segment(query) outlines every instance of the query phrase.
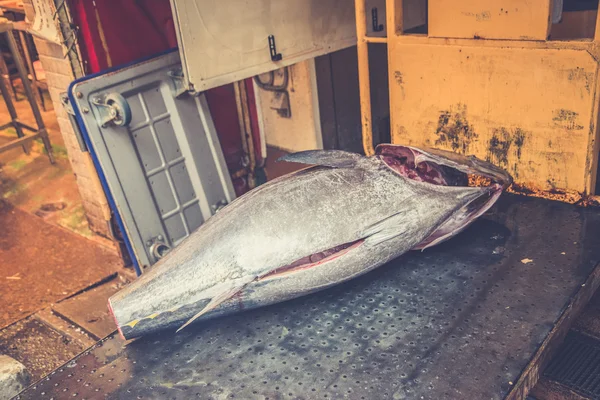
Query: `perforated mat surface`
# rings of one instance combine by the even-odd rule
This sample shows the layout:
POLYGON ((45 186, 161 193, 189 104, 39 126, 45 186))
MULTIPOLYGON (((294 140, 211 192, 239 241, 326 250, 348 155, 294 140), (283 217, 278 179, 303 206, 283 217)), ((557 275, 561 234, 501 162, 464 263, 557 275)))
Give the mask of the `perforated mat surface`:
POLYGON ((257 310, 194 325, 178 334, 167 332, 125 343, 114 334, 38 383, 20 395, 24 399, 72 398, 159 399, 315 399, 319 398, 380 399, 498 399, 506 396, 569 302, 589 277, 600 258, 600 215, 598 211, 538 199, 504 196, 494 208, 465 232, 449 242, 423 252, 413 252, 358 279, 317 294, 257 310))

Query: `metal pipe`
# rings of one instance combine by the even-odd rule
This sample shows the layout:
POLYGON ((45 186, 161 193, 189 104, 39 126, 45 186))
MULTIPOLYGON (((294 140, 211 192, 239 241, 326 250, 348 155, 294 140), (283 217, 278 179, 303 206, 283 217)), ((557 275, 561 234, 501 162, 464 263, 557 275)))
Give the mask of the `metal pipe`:
POLYGON ((269 83, 264 83, 257 74, 254 78, 255 81, 260 88, 267 91, 283 91, 287 90, 288 83, 289 79, 289 74, 288 67, 283 67, 283 82, 279 85, 274 85, 275 75, 275 71, 269 71, 269 83))
POLYGON ((234 87, 238 118, 243 149, 245 154, 248 159, 244 166, 248 172, 248 185, 251 190, 255 185, 254 178, 254 160, 253 147, 250 143, 248 129, 246 124, 246 120, 244 104, 245 102, 247 107, 247 99, 245 95, 245 85, 244 81, 239 81, 233 84, 234 87))

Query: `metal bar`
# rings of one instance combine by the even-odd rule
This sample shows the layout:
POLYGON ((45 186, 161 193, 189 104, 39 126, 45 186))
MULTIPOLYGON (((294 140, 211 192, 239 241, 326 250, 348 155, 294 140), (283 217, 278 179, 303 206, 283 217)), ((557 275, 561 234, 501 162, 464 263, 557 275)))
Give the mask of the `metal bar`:
POLYGON ((39 130, 29 125, 24 123, 19 120, 15 120, 17 121, 13 122, 23 128, 33 132, 37 132, 39 130))
MULTIPOLYGON (((243 80, 239 82, 241 98, 240 96, 244 128, 242 134, 246 135, 247 144, 249 153, 248 154, 250 163, 249 166, 249 175, 248 179, 249 187, 253 188, 256 183, 254 173, 256 165, 256 160, 254 146, 254 136, 252 130, 252 125, 250 119, 250 115, 248 107, 248 102, 246 82, 247 81, 243 80)), ((287 66, 284 73, 287 75, 287 66)), ((286 87, 287 85, 287 78, 286 81, 286 87)))
MULTIPOLYGON (((0 69, 2 76, 3 81, 4 79, 8 80, 11 85, 13 84, 10 80, 10 74, 5 59, 4 61, 4 57, 0 57, 0 69)), ((16 92, 14 92, 15 98, 18 102, 18 98, 16 96, 16 92)))
POLYGON ((41 138, 48 155, 49 161, 53 164, 55 161, 52 152, 52 147, 45 129, 45 125, 36 101, 34 100, 34 96, 24 67, 14 38, 11 30, 5 32, 5 35, 16 66, 19 72, 25 92, 36 121, 40 134, 42 134, 41 138))
MULTIPOLYGON (((0 91, 4 100, 12 121, 9 125, 13 126, 15 128, 18 138, 21 138, 25 136, 20 125, 19 126, 17 113, 13 103, 12 98, 9 91, 3 78, 0 81, 0 91)), ((29 154, 29 150, 27 146, 23 144, 23 149, 25 154, 29 154)), ((8 35, 12 37, 9 30, 8 35)))
POLYGON ((163 163, 158 167, 149 171, 146 173, 146 177, 149 178, 161 172, 166 171, 171 167, 177 164, 185 161, 185 157, 182 157, 182 156, 177 158, 170 161, 166 161, 163 163))
MULTIPOLYGON (((597 13, 595 30, 594 41, 596 42, 600 41, 600 12, 597 13)), ((600 9, 600 0, 599 2, 599 11, 600 9)))
POLYGON ((10 127, 14 127, 12 122, 10 122, 0 126, 0 131, 4 130, 10 127))
MULTIPOLYGON (((60 29, 63 38, 69 37, 73 25, 68 6, 64 0, 53 0, 56 7, 56 15, 53 17, 58 19, 60 29)), ((79 78, 85 75, 84 71, 84 67, 79 57, 80 52, 77 42, 77 36, 75 32, 73 36, 74 44, 75 45, 69 46, 69 50, 65 55, 69 57, 71 68, 75 78, 79 78)))
MULTIPOLYGON (((393 59, 391 53, 395 50, 398 40, 403 33, 403 0, 386 0, 386 35, 390 42, 387 47, 387 59, 389 60, 393 59)), ((393 131, 395 124, 395 119, 396 113, 393 109, 393 103, 389 97, 390 96, 389 89, 388 90, 389 106, 389 122, 390 142, 393 142, 393 131)), ((388 67, 388 89, 391 88, 395 85, 395 78, 393 72, 388 67)))
POLYGON ((358 62, 359 90, 361 109, 362 132, 363 148, 366 155, 369 156, 374 154, 373 140, 372 135, 372 121, 370 86, 368 54, 368 44, 365 39, 367 31, 366 20, 365 0, 355 0, 355 5, 357 42, 358 62))
MULTIPOLYGON (((195 198, 183 204, 178 204, 176 208, 167 212, 167 213, 160 215, 163 220, 168 218, 174 215, 182 212, 189 207, 199 202, 199 198, 195 198)), ((186 234, 186 236, 190 234, 189 230, 186 234)), ((186 229, 187 228, 187 224, 185 224, 186 229)))
POLYGON ((11 149, 15 147, 22 146, 24 146, 30 142, 38 138, 42 138, 44 133, 40 132, 39 133, 22 137, 10 143, 0 146, 0 153, 11 149))
POLYGON ((368 43, 383 43, 383 44, 387 43, 387 38, 385 37, 365 37, 365 41, 368 43))
POLYGON ((37 78, 31 58, 29 52, 29 48, 28 44, 27 39, 23 31, 19 30, 19 37, 21 41, 27 67, 31 76, 31 81, 30 83, 33 90, 34 96, 39 103, 43 106, 43 102, 40 94, 38 90, 37 78))
POLYGON ((250 167, 250 149, 247 131, 246 132, 246 128, 242 103, 242 92, 244 83, 243 81, 239 81, 234 84, 234 90, 237 108, 238 120, 244 153, 248 158, 248 165, 244 165, 248 170, 248 183, 250 186, 253 179, 253 172, 250 167))

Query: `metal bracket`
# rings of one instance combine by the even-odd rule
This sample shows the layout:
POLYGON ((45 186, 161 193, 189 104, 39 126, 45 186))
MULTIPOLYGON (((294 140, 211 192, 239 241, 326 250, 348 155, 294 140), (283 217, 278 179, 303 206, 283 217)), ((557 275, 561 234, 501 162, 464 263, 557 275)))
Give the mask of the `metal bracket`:
POLYGON ((261 80, 260 76, 255 76, 254 80, 259 87, 264 90, 273 92, 274 96, 271 100, 271 109, 276 110, 279 116, 283 118, 291 118, 292 115, 291 110, 291 106, 289 94, 287 88, 289 80, 289 75, 288 66, 282 69, 283 76, 281 84, 277 85, 275 83, 275 71, 269 71, 269 80, 265 82, 261 80))
POLYGON ((111 124, 118 126, 127 126, 131 121, 131 111, 126 99, 120 93, 111 93, 107 95, 94 97, 90 102, 97 108, 99 115, 96 119, 97 123, 103 128, 105 128, 111 124))
POLYGON ((286 91, 280 91, 275 93, 274 97, 272 99, 270 108, 276 111, 280 117, 285 118, 291 118, 291 105, 289 97, 289 93, 286 91))
POLYGON ((73 108, 69 100, 68 94, 65 92, 59 94, 61 103, 68 115, 80 148, 82 152, 87 152, 88 150, 87 146, 84 140, 78 125, 73 108))
POLYGON ((220 210, 225 207, 228 203, 226 200, 221 200, 216 203, 212 205, 211 204, 211 208, 213 215, 217 213, 220 210))
POLYGON ((274 35, 269 35, 268 37, 268 41, 271 60, 275 62, 277 61, 281 61, 282 59, 282 54, 277 52, 274 35))
POLYGON ((189 88, 185 86, 185 78, 183 72, 181 68, 176 69, 166 72, 171 79, 172 83, 172 92, 174 97, 178 98, 184 94, 199 95, 200 93, 193 91, 189 88))
POLYGON ((372 10, 372 27, 374 32, 379 32, 383 31, 384 27, 383 24, 379 24, 378 19, 378 11, 376 7, 373 7, 372 10))
POLYGON ((60 92, 60 97, 63 107, 68 114, 75 116, 75 113, 69 101, 68 94, 65 92, 61 93, 60 92))

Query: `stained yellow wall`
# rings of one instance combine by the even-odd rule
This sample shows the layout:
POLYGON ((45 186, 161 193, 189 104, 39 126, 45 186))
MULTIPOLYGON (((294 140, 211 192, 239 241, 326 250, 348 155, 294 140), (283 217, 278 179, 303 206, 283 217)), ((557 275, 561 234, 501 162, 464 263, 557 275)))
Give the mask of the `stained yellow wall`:
POLYGON ((444 148, 486 159, 507 169, 518 183, 543 189, 557 188, 584 191, 592 168, 591 156, 596 130, 594 114, 598 64, 589 52, 583 49, 523 48, 504 46, 480 46, 472 40, 464 44, 410 44, 396 37, 388 40, 389 50, 390 98, 393 142, 444 148))
MULTIPOLYGON (((297 151, 322 148, 322 142, 316 85, 316 80, 313 59, 289 66, 289 79, 288 90, 290 99, 292 118, 284 118, 278 115, 277 111, 271 108, 277 103, 275 93, 258 89, 257 96, 260 103, 264 131, 267 144, 288 151, 297 151)), ((262 81, 268 80, 266 74, 262 81)), ((279 77, 275 83, 281 82, 279 77)))
POLYGON ((552 0, 463 0, 459 2, 444 0, 429 0, 428 5, 429 37, 438 37, 467 38, 508 39, 545 40, 549 34, 550 24, 550 12, 552 0))

